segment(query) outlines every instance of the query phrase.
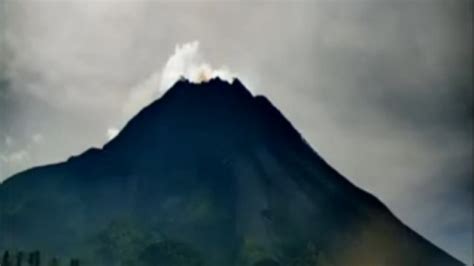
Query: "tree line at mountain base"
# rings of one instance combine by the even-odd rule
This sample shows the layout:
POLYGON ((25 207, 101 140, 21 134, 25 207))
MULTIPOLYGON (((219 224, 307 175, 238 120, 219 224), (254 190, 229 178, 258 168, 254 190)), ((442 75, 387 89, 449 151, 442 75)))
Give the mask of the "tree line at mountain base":
POLYGON ((3 254, 1 262, 0 261, 0 266, 38 266, 42 265, 49 266, 59 266, 63 265, 76 266, 80 266, 81 264, 79 259, 73 258, 69 260, 69 264, 62 264, 58 258, 54 257, 46 261, 42 261, 41 255, 41 251, 25 252, 21 251, 15 252, 11 252, 7 250, 3 254))
MULTIPOLYGON (((52 257, 46 250, 27 253, 20 251, 12 252, 13 249, 4 252, 0 266, 159 266, 163 265, 170 266, 203 266, 214 265, 202 251, 190 243, 181 241, 159 234, 154 234, 135 223, 128 221, 114 221, 98 234, 84 242, 83 248, 72 251, 76 258, 68 259, 60 259, 55 253, 52 257)), ((324 254, 312 243, 290 248, 286 255, 276 258, 257 243, 252 236, 247 235, 242 238, 242 244, 239 251, 233 259, 225 258, 225 262, 235 260, 238 265, 247 266, 334 266, 325 259, 324 254)))

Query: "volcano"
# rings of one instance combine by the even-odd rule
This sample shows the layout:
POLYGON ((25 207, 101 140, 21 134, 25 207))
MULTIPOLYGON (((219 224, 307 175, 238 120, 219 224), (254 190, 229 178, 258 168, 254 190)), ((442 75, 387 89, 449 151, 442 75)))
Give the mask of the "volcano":
POLYGON ((245 266, 299 266, 360 265, 409 266, 422 265, 441 266, 462 264, 403 224, 377 198, 355 186, 324 161, 309 145, 285 117, 264 96, 253 96, 237 78, 231 84, 216 78, 200 84, 195 84, 183 79, 179 81, 160 98, 139 112, 116 137, 100 149, 90 149, 61 163, 34 168, 13 176, 0 185, 0 250, 39 250, 48 256, 79 257, 86 265, 245 266))

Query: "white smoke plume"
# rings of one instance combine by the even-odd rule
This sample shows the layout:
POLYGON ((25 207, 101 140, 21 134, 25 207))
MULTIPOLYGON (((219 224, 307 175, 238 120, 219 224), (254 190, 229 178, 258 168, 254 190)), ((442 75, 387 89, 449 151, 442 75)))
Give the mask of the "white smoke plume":
POLYGON ((107 139, 110 140, 111 140, 116 137, 119 133, 119 129, 111 127, 107 129, 107 139))
POLYGON ((129 118, 136 113, 142 108, 154 100, 158 98, 169 89, 181 78, 185 78, 194 83, 201 83, 209 80, 213 78, 218 77, 223 80, 230 82, 234 79, 235 75, 230 72, 227 68, 223 67, 214 70, 209 63, 205 62, 199 48, 199 41, 194 41, 180 45, 176 45, 174 54, 170 56, 162 70, 154 72, 146 79, 132 88, 128 100, 125 105, 123 111, 125 116, 129 118))
POLYGON ((205 82, 213 78, 218 77, 223 80, 230 82, 234 79, 233 75, 225 68, 213 69, 210 64, 209 64, 204 61, 199 49, 199 41, 194 41, 181 45, 177 45, 175 49, 175 53, 169 58, 162 72, 160 90, 163 92, 167 91, 176 81, 183 77, 192 82, 197 83, 205 82))

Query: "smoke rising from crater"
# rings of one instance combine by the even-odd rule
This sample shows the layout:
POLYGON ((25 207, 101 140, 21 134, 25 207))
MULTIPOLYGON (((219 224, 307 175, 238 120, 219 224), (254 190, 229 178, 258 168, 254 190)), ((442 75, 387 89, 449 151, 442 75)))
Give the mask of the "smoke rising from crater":
POLYGON ((185 78, 190 81, 196 83, 200 83, 205 82, 213 78, 218 77, 223 80, 230 82, 232 81, 234 77, 228 69, 224 68, 213 69, 211 65, 203 60, 203 57, 199 49, 199 42, 196 41, 191 42, 176 46, 174 54, 169 58, 162 72, 160 90, 163 92, 167 91, 175 82, 181 78, 185 78))

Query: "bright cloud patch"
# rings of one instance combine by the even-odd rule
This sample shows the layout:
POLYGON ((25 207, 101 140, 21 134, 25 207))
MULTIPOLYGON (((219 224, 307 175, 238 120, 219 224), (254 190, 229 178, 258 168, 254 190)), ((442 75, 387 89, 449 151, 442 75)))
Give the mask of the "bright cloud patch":
POLYGON ((39 134, 34 134, 32 137, 32 139, 35 144, 39 144, 43 142, 43 137, 42 135, 38 133, 39 134))
POLYGON ((107 136, 108 140, 110 140, 114 138, 118 135, 119 131, 117 128, 109 128, 107 131, 107 136))
POLYGON ((0 158, 4 163, 11 164, 17 164, 21 163, 29 158, 29 153, 25 150, 18 150, 20 151, 16 151, 9 154, 0 154, 0 158))

